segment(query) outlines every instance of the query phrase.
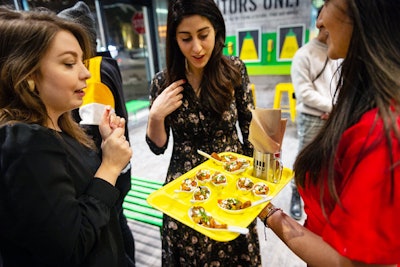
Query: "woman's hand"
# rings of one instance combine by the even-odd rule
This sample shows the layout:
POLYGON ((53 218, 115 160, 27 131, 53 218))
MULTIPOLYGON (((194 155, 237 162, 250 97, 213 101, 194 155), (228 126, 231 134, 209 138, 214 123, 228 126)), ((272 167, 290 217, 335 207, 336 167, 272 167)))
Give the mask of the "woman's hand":
POLYGON ((99 130, 103 140, 101 145, 102 151, 102 162, 95 176, 103 179, 114 185, 120 173, 130 161, 132 155, 132 151, 130 145, 125 136, 125 119, 120 117, 113 113, 111 113, 111 108, 107 107, 103 114, 99 127, 99 130))
POLYGON ((126 123, 125 119, 116 115, 115 113, 112 113, 112 110, 110 106, 107 106, 104 111, 99 125, 99 130, 103 140, 104 140, 117 128, 124 128, 126 123))
POLYGON ((182 96, 183 87, 182 85, 187 82, 184 80, 178 80, 170 85, 156 98, 152 104, 149 114, 147 133, 148 137, 159 147, 163 147, 167 141, 167 136, 165 128, 164 121, 167 116, 178 108, 182 105, 182 101, 183 95, 182 96))
POLYGON ((98 172, 101 170, 103 172, 102 176, 96 176, 104 179, 115 185, 116 180, 120 173, 126 166, 129 162, 132 155, 132 151, 129 143, 126 139, 124 133, 124 128, 117 128, 104 140, 101 146, 102 148, 102 162, 98 172))
POLYGON ((183 85, 186 81, 182 79, 174 82, 170 85, 156 98, 152 104, 149 115, 149 119, 153 119, 158 121, 161 120, 163 121, 165 118, 167 116, 181 106, 183 95, 182 97, 183 85))

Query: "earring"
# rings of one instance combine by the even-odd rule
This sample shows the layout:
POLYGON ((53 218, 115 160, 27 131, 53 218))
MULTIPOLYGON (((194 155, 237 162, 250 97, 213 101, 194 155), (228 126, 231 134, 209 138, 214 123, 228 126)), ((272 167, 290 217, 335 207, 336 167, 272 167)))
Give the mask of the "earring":
POLYGON ((35 88, 35 84, 34 80, 30 79, 28 80, 27 81, 28 85, 31 92, 32 91, 33 92, 35 88))
POLYGON ((187 74, 191 74, 191 72, 190 72, 187 59, 185 57, 185 70, 187 74))

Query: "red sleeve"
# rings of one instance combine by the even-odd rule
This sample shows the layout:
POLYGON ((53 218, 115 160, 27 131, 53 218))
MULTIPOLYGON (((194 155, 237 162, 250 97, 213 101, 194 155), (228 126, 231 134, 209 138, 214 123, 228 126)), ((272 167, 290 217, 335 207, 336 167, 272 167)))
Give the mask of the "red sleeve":
POLYGON ((400 148, 398 140, 392 138, 393 151, 390 151, 394 157, 395 166, 391 166, 387 142, 384 136, 382 122, 374 123, 376 110, 367 113, 362 117, 361 121, 346 131, 342 137, 338 151, 339 165, 337 169, 342 179, 339 195, 343 208, 337 205, 329 216, 329 223, 325 227, 322 234, 323 239, 333 247, 341 254, 351 259, 369 263, 391 264, 400 263, 400 229, 398 222, 400 211, 400 148), (394 171, 394 183, 391 179, 391 167, 394 171), (363 156, 359 158, 359 152, 364 150, 363 156))

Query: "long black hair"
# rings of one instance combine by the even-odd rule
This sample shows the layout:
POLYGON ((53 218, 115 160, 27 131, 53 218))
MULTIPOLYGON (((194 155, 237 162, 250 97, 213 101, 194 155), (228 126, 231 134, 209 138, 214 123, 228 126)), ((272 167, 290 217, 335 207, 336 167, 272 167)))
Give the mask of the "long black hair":
POLYGON ((166 63, 167 67, 166 86, 179 79, 185 79, 185 58, 180 49, 176 40, 176 30, 183 18, 194 15, 199 15, 208 19, 213 26, 216 33, 214 49, 209 61, 205 67, 203 73, 203 78, 201 82, 201 93, 200 97, 203 105, 216 114, 221 114, 228 109, 233 97, 234 87, 240 86, 241 78, 239 69, 232 65, 231 61, 227 57, 223 56, 223 49, 225 45, 226 30, 223 16, 215 2, 211 0, 194 1, 190 0, 172 0, 169 4, 167 23, 166 52, 166 63))

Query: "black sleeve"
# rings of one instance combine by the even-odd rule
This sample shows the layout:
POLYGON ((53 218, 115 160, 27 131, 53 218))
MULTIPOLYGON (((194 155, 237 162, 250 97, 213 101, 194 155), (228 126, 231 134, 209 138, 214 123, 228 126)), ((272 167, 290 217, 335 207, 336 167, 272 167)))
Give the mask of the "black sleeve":
MULTIPOLYGON (((44 262, 70 262, 75 264, 81 262, 93 248, 95 244, 99 239, 103 228, 109 223, 110 213, 119 195, 119 191, 110 184, 103 180, 94 178, 91 172, 82 167, 81 177, 71 177, 68 164, 70 155, 66 153, 60 139, 50 131, 40 126, 36 128, 24 125, 7 126, 0 129, 0 160, 1 164, 0 189, 0 232, 2 236, 24 247, 44 262)), ((87 156, 82 149, 82 157, 87 156)))
MULTIPOLYGON (((158 72, 154 77, 151 83, 150 88, 150 110, 152 105, 152 104, 156 98, 157 98, 160 93, 165 81, 165 76, 164 72, 158 72)), ((148 144, 149 148, 154 154, 158 155, 163 154, 166 150, 168 146, 169 141, 170 127, 168 123, 168 118, 166 118, 165 121, 165 128, 167 136, 166 144, 162 147, 158 147, 149 137, 146 133, 145 139, 147 144, 148 144)))
POLYGON ((114 97, 116 114, 125 118, 128 122, 128 116, 126 106, 125 104, 126 102, 123 90, 123 86, 122 79, 119 67, 116 61, 112 58, 103 57, 100 70, 101 72, 101 80, 111 91, 114 97))

